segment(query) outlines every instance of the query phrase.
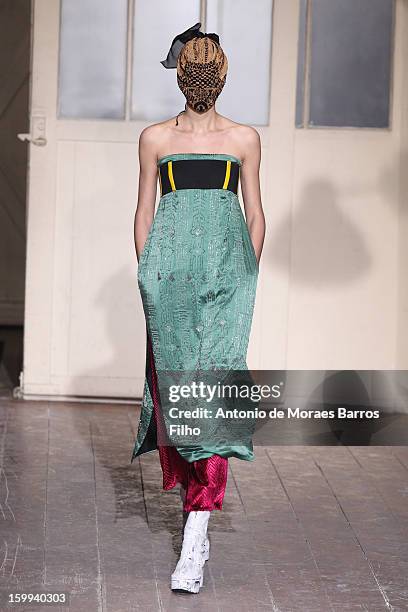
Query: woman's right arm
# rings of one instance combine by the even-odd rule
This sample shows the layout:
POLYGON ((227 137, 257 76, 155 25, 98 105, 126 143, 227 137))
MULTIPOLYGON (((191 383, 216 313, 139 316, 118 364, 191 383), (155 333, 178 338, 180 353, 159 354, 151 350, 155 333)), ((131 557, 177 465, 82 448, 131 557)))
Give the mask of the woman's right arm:
POLYGON ((142 251, 150 229, 154 216, 157 187, 157 164, 155 126, 149 126, 142 131, 139 138, 139 165, 140 169, 139 178, 138 198, 134 221, 134 239, 137 261, 139 257, 142 251))

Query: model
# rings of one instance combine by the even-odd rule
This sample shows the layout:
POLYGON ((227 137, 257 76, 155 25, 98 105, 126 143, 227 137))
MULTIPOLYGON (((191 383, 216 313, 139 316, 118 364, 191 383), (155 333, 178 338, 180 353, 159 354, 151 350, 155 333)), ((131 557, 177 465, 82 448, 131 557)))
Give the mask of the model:
POLYGON ((161 62, 165 68, 177 68, 177 82, 186 99, 185 110, 172 119, 152 125, 142 131, 139 142, 140 177, 134 236, 138 263, 138 280, 146 321, 146 375, 139 428, 131 460, 146 452, 158 449, 163 473, 163 489, 168 490, 179 484, 184 510, 188 515, 184 530, 181 556, 171 577, 172 590, 198 593, 202 585, 204 564, 209 557, 208 521, 211 511, 222 509, 228 470, 228 457, 253 460, 252 438, 253 422, 241 423, 238 435, 228 436, 228 422, 214 424, 214 419, 196 418, 201 435, 187 442, 178 435, 170 435, 160 390, 160 374, 169 370, 180 372, 208 372, 220 369, 227 371, 247 370, 246 360, 265 226, 259 185, 260 139, 256 129, 234 122, 216 112, 215 103, 226 82, 228 63, 217 34, 203 34, 198 23, 174 38, 167 58, 161 62), (238 198, 238 187, 240 179, 244 203, 246 221, 238 198), (154 216, 158 178, 160 187, 160 200, 154 216))

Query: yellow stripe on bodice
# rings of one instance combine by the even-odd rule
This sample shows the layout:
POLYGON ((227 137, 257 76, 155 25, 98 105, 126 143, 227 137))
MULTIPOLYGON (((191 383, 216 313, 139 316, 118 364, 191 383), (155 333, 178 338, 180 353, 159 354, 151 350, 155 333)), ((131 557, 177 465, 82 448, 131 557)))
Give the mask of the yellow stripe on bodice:
POLYGON ((224 182, 223 189, 227 189, 229 183, 231 171, 231 162, 229 159, 226 163, 226 171, 225 178, 224 182))
POLYGON ((176 189, 176 188, 173 175, 172 161, 169 161, 168 164, 168 175, 171 186, 173 191, 177 190, 176 189))

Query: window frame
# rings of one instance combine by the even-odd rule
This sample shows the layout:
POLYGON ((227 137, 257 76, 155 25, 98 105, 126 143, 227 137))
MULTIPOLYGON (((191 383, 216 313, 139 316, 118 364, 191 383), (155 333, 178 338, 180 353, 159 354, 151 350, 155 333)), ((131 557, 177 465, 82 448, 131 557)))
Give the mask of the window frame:
POLYGON ((313 0, 300 0, 300 3, 304 2, 306 15, 305 18, 304 51, 301 46, 302 34, 301 30, 302 26, 301 20, 302 14, 302 7, 300 6, 299 16, 298 33, 297 70, 295 105, 295 129, 306 130, 362 130, 385 131, 392 131, 393 127, 393 106, 395 74, 396 18, 396 0, 392 0, 392 15, 389 74, 390 73, 388 99, 388 125, 380 127, 372 126, 323 125, 310 123, 310 92, 311 70, 311 50, 312 28, 312 4, 313 0), (303 74, 299 74, 299 70, 301 62, 302 52, 304 59, 303 74), (300 106, 300 121, 298 124, 298 106, 300 106), (301 97, 299 101, 299 94, 301 97))

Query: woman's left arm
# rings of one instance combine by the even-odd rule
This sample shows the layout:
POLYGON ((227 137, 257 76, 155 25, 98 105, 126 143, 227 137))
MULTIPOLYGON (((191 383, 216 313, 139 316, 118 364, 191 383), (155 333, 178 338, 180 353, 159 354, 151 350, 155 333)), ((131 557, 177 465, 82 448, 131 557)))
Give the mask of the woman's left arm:
POLYGON ((262 204, 259 174, 261 157, 261 143, 259 133, 253 128, 246 125, 241 135, 241 146, 244 144, 245 153, 242 159, 241 176, 241 188, 243 197, 246 220, 249 232, 258 262, 259 263, 263 247, 266 227, 265 226, 265 219, 262 204))

